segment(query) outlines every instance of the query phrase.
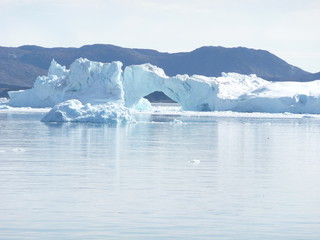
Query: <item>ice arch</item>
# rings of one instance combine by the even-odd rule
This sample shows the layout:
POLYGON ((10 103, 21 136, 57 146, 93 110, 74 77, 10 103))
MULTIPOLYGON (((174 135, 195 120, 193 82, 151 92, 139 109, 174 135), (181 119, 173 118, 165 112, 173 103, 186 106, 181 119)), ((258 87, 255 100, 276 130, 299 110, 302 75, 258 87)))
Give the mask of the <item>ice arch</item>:
POLYGON ((48 72, 48 76, 42 76, 37 78, 32 89, 23 91, 9 92, 11 99, 8 105, 16 107, 51 107, 62 102, 72 99, 77 99, 84 104, 89 103, 93 104, 109 102, 114 102, 123 103, 127 107, 133 107, 143 97, 155 91, 161 91, 173 100, 179 103, 184 110, 207 111, 215 110, 215 104, 217 96, 217 84, 209 78, 202 76, 198 76, 178 75, 174 77, 168 77, 162 69, 150 64, 137 65, 127 66, 123 72, 121 62, 103 63, 95 62, 80 58, 72 63, 69 70, 59 64, 53 60, 48 72))
POLYGON ((234 73, 222 73, 222 77, 214 77, 179 75, 172 77, 167 77, 163 70, 150 64, 128 66, 123 71, 121 62, 103 63, 95 62, 80 58, 72 63, 69 70, 53 61, 46 76, 42 76, 37 78, 32 89, 21 91, 9 92, 10 98, 9 105, 16 107, 51 107, 62 102, 72 99, 78 100, 83 104, 99 105, 98 104, 114 103, 131 108, 143 97, 155 91, 160 91, 181 105, 183 110, 200 111, 224 111, 228 110, 242 112, 269 112, 273 113, 280 112, 303 113, 320 113, 320 80, 309 82, 270 82, 253 75, 245 75, 234 73))
POLYGON ((172 99, 180 104, 184 110, 207 111, 211 111, 215 109, 214 106, 217 90, 216 84, 205 79, 201 79, 202 76, 194 76, 190 77, 187 75, 178 75, 174 77, 168 77, 161 68, 159 68, 150 64, 144 64, 142 65, 133 65, 125 68, 123 76, 123 84, 125 105, 128 107, 132 107, 143 97, 153 92, 158 91, 162 92, 172 99))

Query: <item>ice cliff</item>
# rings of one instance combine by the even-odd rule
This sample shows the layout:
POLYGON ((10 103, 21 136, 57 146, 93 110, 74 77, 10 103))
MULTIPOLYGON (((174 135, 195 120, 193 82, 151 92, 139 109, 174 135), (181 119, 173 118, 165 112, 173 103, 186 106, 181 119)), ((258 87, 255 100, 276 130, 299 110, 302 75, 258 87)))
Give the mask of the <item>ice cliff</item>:
MULTIPOLYGON (((103 63, 95 62, 80 58, 71 65, 69 70, 52 60, 47 76, 38 77, 32 89, 21 91, 9 92, 10 98, 9 105, 16 107, 52 107, 60 103, 73 99, 79 100, 81 104, 91 104, 90 106, 99 104, 114 103, 130 108, 134 108, 143 97, 155 91, 161 91, 174 100, 181 104, 182 110, 199 111, 223 111, 227 110, 241 112, 262 112, 279 113, 283 112, 300 113, 320 113, 320 80, 305 83, 299 82, 270 82, 253 75, 243 75, 235 73, 222 73, 222 77, 214 77, 179 75, 172 77, 168 77, 163 70, 150 64, 135 65, 129 66, 122 70, 122 62, 103 63)), ((84 105, 80 109, 85 109, 84 105)))
POLYGON ((121 62, 103 63, 95 62, 80 58, 70 65, 70 69, 68 70, 53 60, 49 68, 47 76, 39 76, 36 80, 32 89, 21 91, 17 91, 9 92, 10 100, 8 105, 15 107, 32 107, 36 108, 47 107, 52 107, 57 104, 72 99, 77 99, 84 103, 105 103, 108 101, 112 101, 123 102, 123 95, 121 62))

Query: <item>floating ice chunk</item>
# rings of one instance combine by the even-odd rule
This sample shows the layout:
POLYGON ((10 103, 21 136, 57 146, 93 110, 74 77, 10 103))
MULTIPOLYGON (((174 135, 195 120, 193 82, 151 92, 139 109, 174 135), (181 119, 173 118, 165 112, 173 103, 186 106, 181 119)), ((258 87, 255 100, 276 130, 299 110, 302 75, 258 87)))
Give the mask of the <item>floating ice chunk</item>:
POLYGON ((7 105, 1 105, 0 103, 0 109, 10 109, 13 108, 7 105))
POLYGON ((183 123, 181 120, 175 119, 169 123, 172 125, 182 125, 187 123, 183 123))
POLYGON ((189 162, 194 165, 199 165, 201 161, 197 159, 192 159, 194 160, 190 160, 189 162))
POLYGON ((307 119, 312 118, 316 118, 314 116, 306 115, 305 115, 301 118, 307 119))
POLYGON ((93 105, 89 104, 83 105, 79 100, 73 99, 59 104, 54 107, 43 117, 41 121, 46 122, 93 122, 98 123, 117 124, 121 124, 132 123, 136 121, 130 110, 122 105, 113 102, 105 104, 101 104, 93 105))
POLYGON ((0 104, 3 104, 8 102, 8 99, 6 98, 1 98, 0 96, 0 104))
POLYGON ((12 151, 15 152, 24 152, 27 150, 23 148, 13 148, 12 151))
POLYGON ((152 111, 153 109, 152 105, 151 104, 147 99, 143 98, 141 98, 139 102, 134 106, 134 110, 141 111, 152 111))

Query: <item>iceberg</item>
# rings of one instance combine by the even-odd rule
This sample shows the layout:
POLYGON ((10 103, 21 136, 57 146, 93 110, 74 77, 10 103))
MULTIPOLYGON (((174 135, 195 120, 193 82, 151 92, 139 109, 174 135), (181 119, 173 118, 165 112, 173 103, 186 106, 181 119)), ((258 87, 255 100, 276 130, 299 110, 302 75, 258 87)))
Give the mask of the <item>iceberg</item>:
POLYGON ((150 102, 145 98, 141 98, 138 103, 134 105, 133 109, 137 111, 152 111, 153 109, 153 108, 150 102))
POLYGON ((126 107, 132 107, 143 97, 155 91, 160 91, 176 102, 180 103, 183 110, 196 111, 209 111, 214 110, 214 105, 216 101, 217 85, 208 78, 201 76, 194 76, 190 77, 187 75, 178 75, 174 77, 168 77, 161 68, 159 68, 150 64, 144 64, 142 65, 133 65, 125 68, 123 76, 124 99, 126 107))
POLYGON ((21 91, 12 91, 8 93, 10 97, 9 105, 13 107, 31 107, 35 108, 52 107, 57 104, 72 99, 77 99, 85 104, 88 103, 103 103, 111 101, 123 102, 123 90, 121 78, 122 70, 121 71, 122 63, 120 62, 104 63, 95 62, 80 58, 70 65, 70 71, 53 60, 49 68, 47 76, 39 76, 35 81, 33 88, 21 91))
POLYGON ((239 112, 256 112, 279 113, 283 113, 287 112, 289 113, 312 114, 320 114, 320 80, 309 82, 271 82, 268 84, 253 91, 247 93, 241 96, 244 101, 238 103, 233 110, 237 110, 239 112))
MULTIPOLYGON (((141 111, 151 109, 151 105, 144 97, 149 94, 156 91, 162 92, 181 105, 183 111, 232 111, 236 112, 301 113, 307 113, 320 114, 320 80, 309 82, 270 82, 254 75, 244 75, 236 73, 224 73, 219 77, 208 77, 197 75, 190 76, 186 75, 167 76, 161 68, 149 64, 133 65, 122 68, 122 63, 117 61, 109 63, 100 63, 81 58, 72 63, 69 70, 59 64, 53 60, 49 69, 47 76, 38 77, 32 89, 21 91, 9 92, 10 99, 8 104, 13 107, 54 107, 49 117, 44 119, 51 119, 70 121, 90 118, 94 112, 91 108, 97 106, 98 117, 101 109, 115 103, 121 113, 126 108, 141 111), (81 115, 66 114, 59 117, 60 112, 72 112, 75 105, 81 115)), ((113 111, 117 110, 114 106, 113 111)))
POLYGON ((112 125, 117 124, 121 124, 134 123, 135 120, 129 109, 120 104, 115 103, 99 104, 92 105, 89 103, 83 105, 79 100, 73 99, 58 104, 51 109, 40 121, 47 122, 85 122, 104 123, 112 125))

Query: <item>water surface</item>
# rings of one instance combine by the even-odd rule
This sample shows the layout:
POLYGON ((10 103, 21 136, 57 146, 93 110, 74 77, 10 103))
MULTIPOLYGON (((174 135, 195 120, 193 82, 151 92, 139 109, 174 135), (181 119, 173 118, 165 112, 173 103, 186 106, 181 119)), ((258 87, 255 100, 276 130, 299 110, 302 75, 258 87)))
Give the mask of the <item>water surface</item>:
POLYGON ((0 112, 0 239, 191 239, 255 239, 320 239, 320 120, 312 119, 219 118, 215 117, 144 115, 137 116, 138 124, 126 126, 111 126, 99 124, 46 124, 39 121, 44 113, 7 112, 0 112))

